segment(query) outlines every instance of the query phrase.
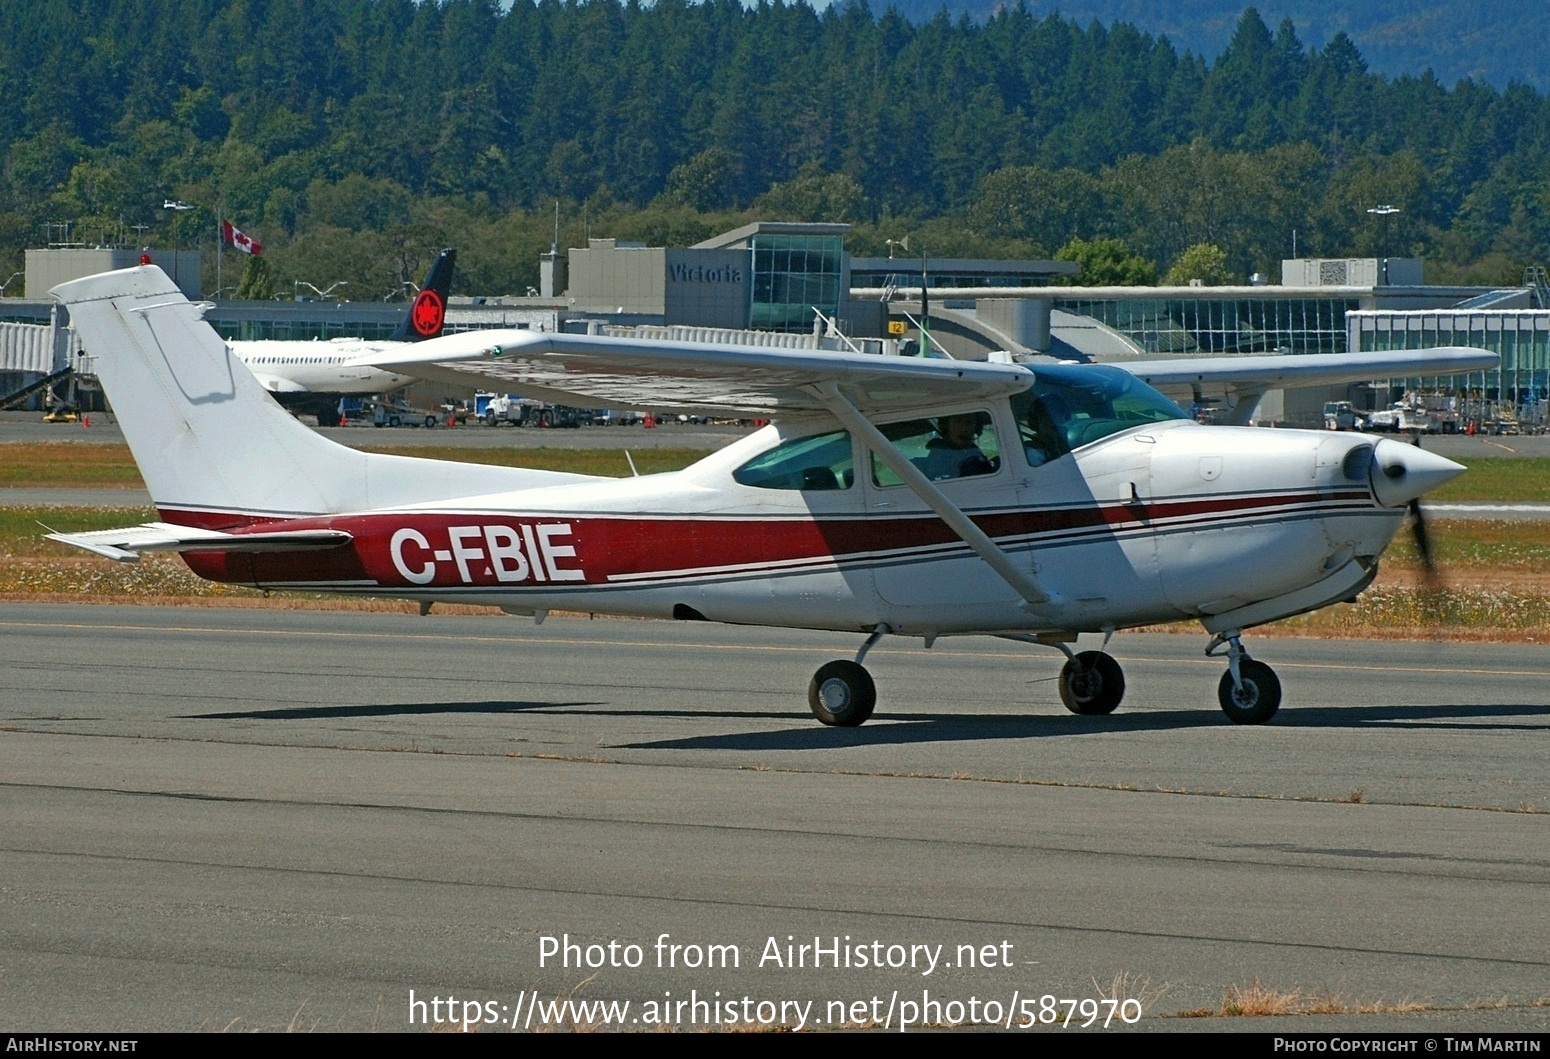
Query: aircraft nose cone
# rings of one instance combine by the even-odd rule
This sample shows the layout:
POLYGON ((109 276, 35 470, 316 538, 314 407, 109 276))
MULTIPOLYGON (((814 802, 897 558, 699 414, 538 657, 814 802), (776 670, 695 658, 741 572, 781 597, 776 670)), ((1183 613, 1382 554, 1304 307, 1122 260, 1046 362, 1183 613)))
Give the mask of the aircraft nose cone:
POLYGON ((1400 507, 1436 488, 1465 471, 1465 467, 1415 446, 1390 440, 1382 440, 1375 446, 1371 476, 1374 493, 1380 504, 1386 507, 1400 507))

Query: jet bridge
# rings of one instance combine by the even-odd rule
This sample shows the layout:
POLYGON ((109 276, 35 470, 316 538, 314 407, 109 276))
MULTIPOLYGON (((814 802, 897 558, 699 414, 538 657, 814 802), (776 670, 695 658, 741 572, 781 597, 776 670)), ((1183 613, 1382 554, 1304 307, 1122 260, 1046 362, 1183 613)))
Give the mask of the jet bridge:
MULTIPOLYGON (((0 322, 0 409, 19 407, 40 393, 68 393, 68 400, 74 400, 83 381, 81 375, 86 360, 75 335, 65 324, 62 312, 56 310, 49 324, 0 322)), ((92 389, 89 378, 85 384, 92 389)))

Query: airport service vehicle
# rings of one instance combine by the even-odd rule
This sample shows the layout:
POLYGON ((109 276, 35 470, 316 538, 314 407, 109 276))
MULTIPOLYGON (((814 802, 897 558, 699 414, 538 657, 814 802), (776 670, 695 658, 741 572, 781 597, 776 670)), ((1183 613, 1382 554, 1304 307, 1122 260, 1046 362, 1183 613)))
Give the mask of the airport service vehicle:
MULTIPOLYGON (((772 424, 681 471, 621 479, 360 453, 325 440, 276 406, 158 268, 147 266, 71 281, 54 289, 90 350, 162 520, 122 530, 50 535, 113 560, 132 561, 146 551, 177 551, 201 577, 267 589, 317 591, 493 605, 541 620, 552 609, 835 631, 865 637, 855 655, 821 665, 807 687, 810 710, 826 725, 859 726, 873 713, 877 691, 863 659, 883 637, 994 636, 1063 652, 1059 697, 1076 714, 1109 714, 1127 690, 1121 667, 1104 649, 1115 630, 1163 622, 1197 620, 1211 637, 1206 653, 1226 656, 1217 699, 1230 720, 1267 722, 1282 701, 1278 677, 1242 645, 1246 629, 1354 597, 1376 577, 1379 558, 1417 498, 1464 469, 1428 451, 1360 434, 1200 426, 1135 374, 1110 366, 993 364, 512 331, 467 333, 404 347, 381 367, 433 379, 475 381, 557 402, 601 406, 639 403, 697 414, 772 419, 772 424), (1103 649, 1074 651, 1079 633, 1102 634, 1103 649)), ((1289 372, 1320 383, 1406 363, 1392 359, 1319 367, 1314 356, 1235 368, 1252 386, 1289 372)), ((1432 375, 1494 365, 1493 353, 1454 349, 1404 352, 1432 375)), ((1198 384, 1209 360, 1147 368, 1187 388, 1198 384)))
POLYGON ((448 413, 443 410, 417 408, 402 400, 385 400, 379 399, 367 402, 370 408, 369 416, 374 427, 398 427, 403 426, 433 428, 443 425, 448 413))
POLYGON ((507 394, 503 395, 490 395, 487 400, 480 400, 483 406, 479 413, 482 422, 487 426, 493 427, 501 425, 573 428, 580 426, 580 417, 577 410, 570 407, 507 394))
POLYGON ((1365 428, 1365 421, 1349 401, 1334 401, 1325 403, 1322 410, 1324 430, 1342 430, 1347 431, 1365 428))

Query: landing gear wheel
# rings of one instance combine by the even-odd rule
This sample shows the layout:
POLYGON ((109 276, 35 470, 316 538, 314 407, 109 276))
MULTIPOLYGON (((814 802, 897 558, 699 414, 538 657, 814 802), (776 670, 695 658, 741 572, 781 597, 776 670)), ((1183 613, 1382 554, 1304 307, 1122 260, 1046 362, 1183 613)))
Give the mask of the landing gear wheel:
POLYGON ((1113 712, 1121 702, 1126 688, 1122 668, 1112 657, 1098 651, 1085 651, 1066 661, 1059 677, 1059 693, 1064 704, 1071 712, 1081 715, 1105 715, 1113 712))
POLYGON ((876 702, 875 684, 866 669, 852 660, 836 660, 819 667, 810 684, 808 694, 810 708, 819 721, 827 725, 843 727, 858 727, 871 716, 876 702))
POLYGON ((1224 673, 1219 684, 1219 704, 1229 719, 1238 724, 1263 724, 1270 720, 1278 710, 1282 694, 1279 681, 1274 672, 1268 665, 1244 657, 1238 665, 1242 684, 1241 688, 1234 684, 1231 671, 1224 673))

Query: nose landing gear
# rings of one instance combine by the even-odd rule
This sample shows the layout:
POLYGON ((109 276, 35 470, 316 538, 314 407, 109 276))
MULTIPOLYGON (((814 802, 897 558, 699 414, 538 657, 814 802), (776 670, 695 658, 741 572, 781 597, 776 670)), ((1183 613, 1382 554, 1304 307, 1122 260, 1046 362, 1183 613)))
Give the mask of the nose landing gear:
POLYGON ((1251 659, 1240 643, 1241 631, 1231 630, 1217 635, 1206 648, 1206 655, 1219 658, 1221 652, 1217 649, 1226 643, 1229 668, 1220 680, 1218 690, 1219 704, 1228 718, 1236 724, 1264 724, 1272 718, 1280 706, 1282 694, 1279 680, 1269 665, 1251 659))

